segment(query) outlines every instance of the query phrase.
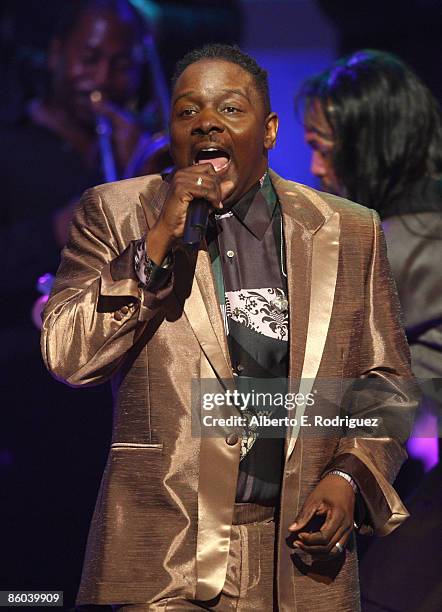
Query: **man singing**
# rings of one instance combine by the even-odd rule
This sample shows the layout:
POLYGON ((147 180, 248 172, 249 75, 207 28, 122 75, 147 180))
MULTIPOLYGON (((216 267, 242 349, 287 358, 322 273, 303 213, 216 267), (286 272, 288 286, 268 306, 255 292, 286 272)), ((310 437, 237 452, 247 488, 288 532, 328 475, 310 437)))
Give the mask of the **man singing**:
POLYGON ((164 178, 155 175, 104 185, 86 191, 76 212, 53 292, 45 311, 42 346, 46 366, 58 378, 72 386, 93 385, 111 379, 115 397, 113 440, 91 527, 78 604, 110 604, 120 611, 207 610, 355 611, 359 609, 357 562, 353 531, 355 523, 363 533, 388 534, 408 516, 391 484, 405 456, 404 446, 414 394, 404 392, 401 383, 410 378, 408 349, 398 319, 398 304, 388 267, 377 214, 351 202, 284 180, 268 169, 268 152, 275 144, 278 120, 270 108, 267 75, 253 59, 232 46, 211 45, 189 53, 178 65, 173 82, 170 132, 175 171, 164 178), (210 380, 223 384, 249 377, 255 379, 287 378, 289 382, 372 378, 383 382, 383 395, 348 404, 356 416, 388 414, 397 424, 398 437, 371 437, 356 429, 350 436, 303 436, 290 426, 282 439, 230 433, 224 437, 192 435, 192 383, 210 380), (190 202, 203 198, 210 208, 209 228, 198 252, 183 248, 182 239, 190 202))

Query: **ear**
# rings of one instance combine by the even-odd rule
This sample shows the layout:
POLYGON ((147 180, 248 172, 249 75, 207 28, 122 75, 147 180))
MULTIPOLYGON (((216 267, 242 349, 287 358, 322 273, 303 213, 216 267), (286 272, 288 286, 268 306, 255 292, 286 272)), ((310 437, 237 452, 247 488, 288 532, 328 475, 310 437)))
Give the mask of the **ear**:
POLYGON ((277 114, 273 112, 268 114, 265 120, 265 129, 264 146, 266 150, 273 149, 276 143, 276 138, 278 129, 279 121, 277 114))
POLYGON ((54 72, 59 64, 61 59, 62 43, 60 39, 54 38, 51 42, 47 55, 47 67, 50 72, 54 72))

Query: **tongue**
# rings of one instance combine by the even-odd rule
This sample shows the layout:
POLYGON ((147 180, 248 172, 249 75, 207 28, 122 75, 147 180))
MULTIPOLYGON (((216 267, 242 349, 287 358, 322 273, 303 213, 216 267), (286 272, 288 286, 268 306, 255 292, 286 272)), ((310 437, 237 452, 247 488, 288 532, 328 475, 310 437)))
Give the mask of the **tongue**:
POLYGON ((215 171, 220 171, 228 162, 229 161, 227 157, 221 156, 222 157, 218 157, 209 159, 202 159, 198 161, 198 165, 209 163, 211 163, 215 171))

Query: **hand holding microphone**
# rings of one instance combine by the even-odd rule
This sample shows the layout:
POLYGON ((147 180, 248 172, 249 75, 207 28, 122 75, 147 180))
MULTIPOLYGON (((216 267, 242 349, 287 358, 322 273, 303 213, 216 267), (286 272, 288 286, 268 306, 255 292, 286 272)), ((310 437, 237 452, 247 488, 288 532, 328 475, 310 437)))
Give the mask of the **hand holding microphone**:
MULTIPOLYGON (((206 199, 194 198, 189 204, 182 242, 187 249, 191 250, 198 250, 206 233, 210 208, 210 202, 206 199)), ((224 157, 219 156, 212 158, 201 158, 196 165, 201 165, 208 164, 212 166, 216 173, 221 162, 221 168, 224 164, 224 157)), ((202 186, 204 177, 200 176, 197 180, 198 185, 202 186)))
MULTIPOLYGON (((202 241, 206 234, 210 208, 210 204, 207 199, 199 198, 194 198, 190 203, 187 211, 187 215, 182 240, 183 245, 190 250, 198 250, 202 241)), ((199 176, 197 180, 197 186, 203 186, 203 177, 199 176)))
POLYGON ((211 163, 204 163, 177 170, 170 183, 169 192, 158 219, 148 235, 146 243, 148 256, 156 263, 160 265, 169 251, 184 236, 187 218, 187 227, 191 228, 190 247, 194 249, 198 248, 201 238, 204 237, 207 220, 211 207, 217 210, 222 210, 222 203, 232 191, 234 186, 233 182, 229 180, 225 181, 221 180, 211 163))

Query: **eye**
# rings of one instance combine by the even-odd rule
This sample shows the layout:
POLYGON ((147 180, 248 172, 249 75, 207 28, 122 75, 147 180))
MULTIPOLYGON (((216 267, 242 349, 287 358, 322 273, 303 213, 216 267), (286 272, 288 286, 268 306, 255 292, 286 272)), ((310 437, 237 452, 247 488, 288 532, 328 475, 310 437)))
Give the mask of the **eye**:
POLYGON ((178 115, 181 117, 188 117, 193 116, 197 112, 195 108, 186 108, 179 111, 178 115))
POLYGON ((222 109, 222 112, 229 114, 232 114, 241 112, 240 109, 234 106, 230 105, 226 106, 222 109))
POLYGON ((331 157, 332 153, 332 147, 327 147, 319 146, 318 145, 317 150, 325 160, 331 157))
POLYGON ((332 155, 333 149, 333 145, 323 144, 314 139, 308 139, 307 142, 311 149, 315 151, 324 159, 328 159, 332 155))

